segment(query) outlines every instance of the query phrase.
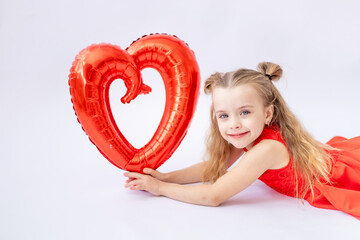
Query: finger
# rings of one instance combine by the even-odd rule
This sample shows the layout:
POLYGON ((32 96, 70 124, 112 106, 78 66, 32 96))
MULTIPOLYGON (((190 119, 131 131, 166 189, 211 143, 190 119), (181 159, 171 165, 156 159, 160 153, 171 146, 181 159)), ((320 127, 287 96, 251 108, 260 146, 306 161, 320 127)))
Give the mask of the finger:
POLYGON ((131 187, 130 186, 130 190, 143 190, 142 186, 136 185, 131 187))
POLYGON ((132 178, 136 178, 137 179, 142 177, 144 175, 136 172, 129 172, 124 174, 126 177, 132 178))
POLYGON ((138 185, 142 185, 142 181, 137 179, 138 180, 134 180, 130 182, 125 184, 125 187, 128 188, 134 187, 135 185, 140 186, 138 185))
POLYGON ((125 181, 128 182, 129 182, 135 179, 136 178, 129 178, 125 181))
POLYGON ((131 175, 133 173, 137 173, 135 172, 126 172, 122 175, 129 178, 129 179, 133 179, 135 178, 128 176, 131 175))
POLYGON ((149 168, 145 168, 144 167, 143 172, 152 176, 156 177, 159 172, 155 170, 149 168))

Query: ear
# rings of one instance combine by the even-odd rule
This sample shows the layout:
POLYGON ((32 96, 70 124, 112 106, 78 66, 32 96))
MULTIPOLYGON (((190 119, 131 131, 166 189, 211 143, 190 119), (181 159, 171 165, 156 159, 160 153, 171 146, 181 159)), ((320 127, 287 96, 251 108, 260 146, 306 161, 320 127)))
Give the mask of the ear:
POLYGON ((265 108, 265 124, 267 125, 271 122, 273 115, 274 111, 274 107, 272 103, 270 106, 269 104, 269 106, 265 108))

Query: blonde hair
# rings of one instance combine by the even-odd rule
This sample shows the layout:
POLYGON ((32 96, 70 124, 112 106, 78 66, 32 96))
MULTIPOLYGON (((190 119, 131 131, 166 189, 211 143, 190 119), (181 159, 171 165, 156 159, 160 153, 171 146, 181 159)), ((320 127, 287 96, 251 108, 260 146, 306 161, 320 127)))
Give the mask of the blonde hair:
MULTIPOLYGON (((332 160, 327 151, 332 149, 331 147, 318 142, 307 132, 303 128, 295 116, 290 110, 279 92, 272 82, 280 79, 283 71, 279 65, 269 62, 263 62, 258 64, 258 71, 247 69, 240 69, 236 71, 223 74, 217 73, 210 76, 205 82, 204 90, 206 94, 211 94, 213 89, 217 87, 229 88, 245 84, 251 84, 257 91, 263 100, 265 107, 272 105, 274 106, 274 113, 270 124, 279 127, 281 134, 285 141, 293 161, 292 165, 295 173, 296 196, 303 199, 310 190, 314 197, 314 182, 318 181, 330 183, 328 175, 331 169, 332 160)), ((226 172, 227 166, 227 162, 230 152, 230 145, 222 138, 218 128, 213 106, 212 104, 211 109, 211 124, 207 140, 207 149, 205 159, 207 164, 203 173, 203 181, 214 182, 226 172)))

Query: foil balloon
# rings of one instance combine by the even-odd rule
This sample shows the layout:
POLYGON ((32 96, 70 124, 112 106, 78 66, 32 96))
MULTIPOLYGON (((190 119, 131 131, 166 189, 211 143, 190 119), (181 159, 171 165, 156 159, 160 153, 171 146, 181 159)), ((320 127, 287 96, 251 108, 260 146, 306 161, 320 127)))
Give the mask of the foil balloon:
POLYGON ((81 51, 76 57, 70 70, 69 79, 70 92, 74 110, 79 122, 91 141, 108 160, 116 166, 124 170, 141 172, 144 167, 156 169, 168 159, 177 148, 186 134, 192 117, 196 107, 200 84, 200 78, 199 69, 194 54, 184 42, 174 36, 159 34, 145 36, 135 41, 125 50, 117 46, 109 44, 94 44, 81 51), (140 94, 147 94, 151 92, 151 88, 143 83, 141 73, 143 68, 153 68, 159 72, 164 82, 166 97, 165 109, 159 125, 151 140, 140 149, 133 147, 121 133, 113 117, 109 101, 109 86, 115 80, 123 80, 127 89, 125 94, 121 99, 122 103, 129 103, 140 94))

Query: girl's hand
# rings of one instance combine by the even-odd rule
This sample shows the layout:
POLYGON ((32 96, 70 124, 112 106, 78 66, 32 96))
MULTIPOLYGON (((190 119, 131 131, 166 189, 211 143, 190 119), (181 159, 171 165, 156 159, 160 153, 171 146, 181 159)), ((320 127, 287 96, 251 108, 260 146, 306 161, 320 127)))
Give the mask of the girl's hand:
POLYGON ((143 171, 146 174, 150 175, 155 178, 161 181, 165 181, 166 183, 166 174, 159 172, 159 171, 148 168, 144 168, 143 171))
POLYGON ((125 186, 126 188, 130 188, 130 190, 144 190, 149 192, 153 194, 154 195, 158 196, 160 195, 159 188, 161 181, 149 175, 145 175, 140 173, 134 172, 126 172, 128 173, 124 173, 124 176, 129 178, 126 182, 125 186))
MULTIPOLYGON (((150 175, 155 178, 161 181, 166 182, 167 182, 166 177, 167 179, 167 174, 162 173, 156 170, 155 170, 148 168, 144 168, 143 171, 145 174, 150 175)), ((133 180, 134 180, 134 178, 130 178, 129 176, 129 179, 125 182, 128 183, 133 180)))

